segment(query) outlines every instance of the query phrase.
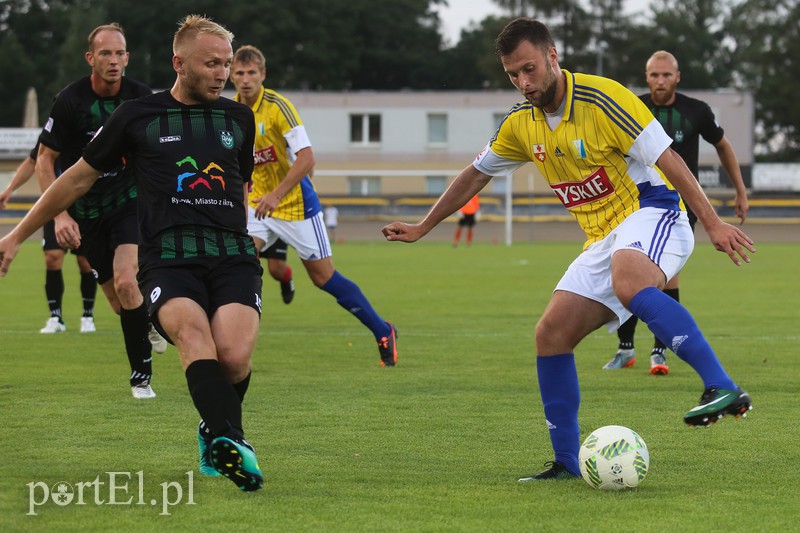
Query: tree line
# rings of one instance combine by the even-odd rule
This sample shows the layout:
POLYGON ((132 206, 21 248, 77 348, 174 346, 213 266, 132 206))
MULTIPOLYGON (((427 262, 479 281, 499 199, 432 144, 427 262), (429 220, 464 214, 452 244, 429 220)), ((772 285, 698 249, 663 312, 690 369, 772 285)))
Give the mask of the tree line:
POLYGON ((124 26, 131 58, 127 74, 155 88, 168 88, 173 82, 171 39, 179 19, 190 13, 205 13, 226 26, 237 36, 233 45, 252 44, 261 48, 267 59, 267 85, 278 90, 340 91, 441 90, 488 90, 511 87, 494 54, 494 39, 505 24, 515 16, 531 16, 547 22, 555 37, 562 67, 570 70, 605 75, 629 86, 645 87, 644 63, 652 52, 661 48, 672 52, 680 61, 682 89, 734 88, 755 93, 758 153, 759 160, 800 161, 800 103, 792 92, 800 77, 800 0, 654 0, 644 13, 623 14, 623 0, 495 0, 496 12, 463 31, 457 44, 445 42, 436 8, 447 0, 305 0, 293 2, 282 0, 231 3, 203 0, 173 0, 156 6, 137 0, 2 0, 0 8, 0 127, 20 126, 27 87, 33 86, 38 92, 40 115, 46 114, 54 95, 64 86, 89 72, 83 58, 90 29, 113 20, 124 26))

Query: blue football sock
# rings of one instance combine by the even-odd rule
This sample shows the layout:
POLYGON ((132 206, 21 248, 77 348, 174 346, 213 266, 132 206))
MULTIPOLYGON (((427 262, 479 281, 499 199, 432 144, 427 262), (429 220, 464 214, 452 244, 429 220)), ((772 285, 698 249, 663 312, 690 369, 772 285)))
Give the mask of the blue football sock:
POLYGON ((365 296, 357 285, 334 270, 333 276, 320 288, 335 297, 338 304, 357 317, 373 334, 377 340, 390 335, 391 330, 387 323, 377 314, 365 296))
POLYGON ((690 313, 678 302, 654 286, 642 290, 633 297, 629 307, 632 312, 647 324, 651 331, 697 372, 703 381, 705 388, 714 387, 726 389, 737 389, 736 385, 727 374, 711 347, 704 337, 690 313))
POLYGON ((580 476, 578 457, 580 446, 580 433, 578 421, 578 411, 580 403, 580 391, 573 352, 551 356, 536 356, 539 387, 551 441, 555 454, 555 459, 563 463, 570 472, 580 476))

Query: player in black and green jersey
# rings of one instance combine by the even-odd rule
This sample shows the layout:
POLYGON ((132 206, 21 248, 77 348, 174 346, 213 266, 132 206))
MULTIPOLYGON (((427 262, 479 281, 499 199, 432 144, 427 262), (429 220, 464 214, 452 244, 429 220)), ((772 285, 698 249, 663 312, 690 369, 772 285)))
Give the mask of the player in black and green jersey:
MULTIPOLYGON (((676 91, 680 76, 677 59, 669 52, 657 51, 648 60, 646 66, 646 79, 651 92, 639 96, 673 140, 671 148, 679 154, 695 177, 698 177, 699 137, 715 147, 722 165, 735 189, 734 214, 744 223, 749 208, 746 189, 734 150, 717 121, 711 108, 703 101, 689 97, 676 91)), ((632 367, 635 361, 634 344, 635 330, 638 320, 634 315, 617 330, 619 340, 618 351, 603 369, 615 369, 632 367)), ((650 359, 650 375, 666 375, 669 371, 666 361, 666 345, 656 337, 650 359)), ((664 292, 679 302, 678 274, 665 285, 664 292)), ((697 217, 688 204, 684 201, 692 230, 697 222, 697 217)))
MULTIPOLYGON (((103 174, 88 191, 64 212, 55 217, 55 232, 59 243, 63 245, 69 234, 81 233, 82 250, 97 276, 97 280, 113 309, 119 315, 131 371, 130 384, 134 398, 151 398, 156 396, 150 385, 152 377, 152 364, 149 317, 136 281, 138 233, 136 222, 137 190, 133 177, 120 158, 115 166, 103 174)), ((123 75, 129 59, 122 27, 113 23, 97 27, 89 35, 86 59, 91 68, 91 74, 67 86, 57 95, 48 119, 40 136, 40 144, 36 168, 44 190, 56 180, 56 159, 61 169, 67 169, 79 160, 85 146, 101 128, 111 114, 122 102, 152 93, 148 87, 123 75)))
MULTIPOLYGON (((43 249, 45 260, 45 293, 50 311, 50 316, 44 326, 39 333, 48 334, 66 332, 66 326, 63 319, 62 306, 65 285, 62 268, 66 252, 58 243, 55 234, 55 223, 50 221, 43 226, 43 249)), ((91 333, 96 331, 93 314, 95 298, 97 290, 97 283, 88 261, 79 250, 72 250, 76 257, 80 275, 80 288, 83 305, 83 312, 80 322, 80 333, 91 333)), ((4 209, 13 192, 29 180, 35 174, 35 165, 38 154, 39 146, 38 140, 29 155, 18 167, 11 181, 3 192, 0 192, 0 210, 4 209)))
MULTIPOLYGON (((122 103, 84 150, 83 157, 58 178, 15 229, 0 241, 0 276, 5 274, 22 241, 47 220, 70 205, 105 173, 114 170, 123 157, 135 179, 139 197, 138 222, 140 235, 138 279, 155 325, 178 349, 192 399, 202 419, 198 431, 201 472, 229 477, 241 490, 250 491, 263 487, 263 477, 252 447, 244 439, 241 405, 250 381, 252 352, 257 338, 261 306, 261 267, 246 228, 246 201, 252 169, 255 120, 250 108, 221 97, 232 64, 232 33, 203 16, 190 15, 182 21, 173 41, 173 65, 178 77, 171 90, 122 103)), ((80 245, 80 233, 66 232, 64 241, 73 247, 80 245)), ((121 180, 119 175, 103 179, 121 180)))

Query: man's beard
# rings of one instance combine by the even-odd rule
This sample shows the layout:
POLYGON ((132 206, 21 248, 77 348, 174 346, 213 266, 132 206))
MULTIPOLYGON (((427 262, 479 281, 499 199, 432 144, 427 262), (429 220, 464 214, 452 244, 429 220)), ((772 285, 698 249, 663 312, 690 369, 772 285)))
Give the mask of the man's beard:
POLYGON ((548 61, 547 66, 548 80, 550 83, 541 91, 538 103, 531 101, 531 104, 540 108, 544 108, 552 103, 555 98, 557 87, 557 79, 551 66, 548 61))

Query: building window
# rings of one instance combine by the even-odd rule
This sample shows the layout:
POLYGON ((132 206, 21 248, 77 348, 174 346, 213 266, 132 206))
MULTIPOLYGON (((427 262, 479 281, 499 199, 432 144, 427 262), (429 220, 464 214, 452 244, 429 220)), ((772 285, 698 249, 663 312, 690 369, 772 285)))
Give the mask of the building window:
POLYGON ((381 142, 381 116, 378 114, 350 114, 350 139, 351 143, 364 145, 371 144, 376 144, 381 142))
POLYGON ((426 176, 426 194, 435 195, 441 195, 445 191, 447 184, 447 176, 426 176))
POLYGON ((348 177, 348 194, 354 196, 366 196, 379 195, 381 191, 380 182, 380 178, 376 176, 374 177, 348 177))
POLYGON ((428 144, 446 144, 448 141, 448 122, 446 114, 428 114, 428 144))

